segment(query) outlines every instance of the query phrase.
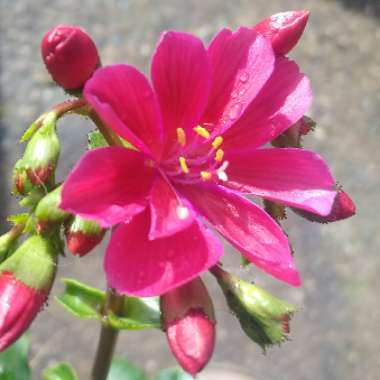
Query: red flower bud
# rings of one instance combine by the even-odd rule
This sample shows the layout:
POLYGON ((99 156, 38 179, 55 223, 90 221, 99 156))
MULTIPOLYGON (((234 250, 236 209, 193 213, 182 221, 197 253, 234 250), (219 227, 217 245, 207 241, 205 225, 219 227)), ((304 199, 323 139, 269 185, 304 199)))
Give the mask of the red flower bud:
POLYGON ((75 216, 71 223, 66 229, 66 240, 69 251, 76 255, 83 256, 90 252, 93 248, 99 244, 103 238, 106 230, 100 227, 98 223, 94 221, 88 220, 75 216))
POLYGON ((59 25, 47 32, 43 38, 41 44, 41 51, 43 59, 47 69, 56 83, 68 90, 77 90, 82 88, 84 84, 91 76, 96 69, 100 64, 98 53, 94 41, 81 28, 68 25, 59 25))
POLYGON ((33 289, 14 277, 13 274, 5 272, 0 274, 0 352, 4 350, 11 344, 18 339, 29 326, 34 319, 36 315, 40 310, 47 298, 47 293, 41 290, 33 289))
POLYGON ((331 211, 327 216, 322 216, 303 210, 292 208, 293 211, 299 215, 313 222, 324 223, 328 223, 346 219, 352 216, 356 213, 356 207, 353 201, 346 192, 342 191, 337 192, 331 211))
POLYGON ((199 277, 191 282, 184 285, 167 293, 161 297, 161 308, 164 328, 170 349, 178 362, 184 370, 194 376, 203 369, 210 359, 214 350, 215 340, 215 324, 214 313, 211 299, 204 284, 199 277))
POLYGON ((254 26, 254 30, 266 36, 271 41, 273 49, 278 55, 285 55, 295 46, 303 33, 309 18, 310 11, 301 10, 299 11, 291 11, 278 13, 264 19, 256 25, 254 26))

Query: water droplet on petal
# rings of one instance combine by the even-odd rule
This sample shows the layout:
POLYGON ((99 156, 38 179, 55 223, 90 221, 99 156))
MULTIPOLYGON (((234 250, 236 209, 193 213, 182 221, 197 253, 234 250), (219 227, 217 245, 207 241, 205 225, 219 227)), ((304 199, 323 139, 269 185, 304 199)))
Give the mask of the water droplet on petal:
POLYGON ((233 120, 237 118, 240 114, 242 110, 242 105, 241 103, 237 103, 233 105, 232 105, 230 109, 229 110, 228 114, 230 119, 233 120))
POLYGON ((249 78, 249 74, 246 72, 242 72, 239 77, 239 79, 242 83, 246 83, 247 82, 249 78))
POLYGON ((236 99, 238 96, 238 92, 239 91, 235 90, 231 93, 231 98, 234 99, 236 99))
POLYGON ((189 214, 189 211, 187 207, 183 206, 178 206, 176 210, 177 215, 180 220, 184 220, 184 219, 188 218, 189 214))
POLYGON ((246 88, 245 87, 241 87, 239 91, 239 96, 241 96, 245 94, 246 90, 246 88))

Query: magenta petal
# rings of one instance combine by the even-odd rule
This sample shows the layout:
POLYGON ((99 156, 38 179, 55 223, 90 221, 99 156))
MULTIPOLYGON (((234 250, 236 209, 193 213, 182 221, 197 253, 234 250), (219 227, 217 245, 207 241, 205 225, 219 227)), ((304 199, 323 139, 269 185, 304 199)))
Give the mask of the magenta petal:
POLYGON ((160 239, 150 240, 148 238, 150 219, 149 213, 146 211, 133 218, 130 223, 119 225, 113 233, 105 257, 105 269, 109 284, 120 292, 137 296, 153 296, 160 295, 193 279, 217 263, 223 252, 223 246, 215 235, 204 226, 195 222, 185 229, 171 236, 160 239))
POLYGON ((204 185, 199 187, 191 186, 183 187, 182 191, 192 203, 195 209, 201 213, 214 227, 250 261, 263 270, 278 279, 295 286, 301 285, 299 275, 294 265, 287 238, 277 223, 263 210, 253 203, 233 192, 218 186, 208 186, 204 185))
POLYGON ((156 158, 160 157, 162 146, 162 123, 161 116, 157 100, 153 91, 148 81, 145 76, 132 66, 119 64, 105 67, 97 70, 91 79, 86 82, 84 93, 85 98, 94 108, 104 122, 111 128, 121 136, 145 153, 151 154, 156 158))
POLYGON ((224 137, 223 149, 230 150, 251 148, 260 146, 272 140, 298 121, 308 110, 312 101, 312 93, 309 81, 307 77, 300 73, 297 64, 283 57, 277 57, 275 67, 272 75, 255 99, 246 111, 233 127, 228 130, 224 137))
POLYGON ((217 34, 209 46, 208 53, 212 71, 212 86, 209 103, 203 121, 217 125, 215 133, 219 133, 226 129, 235 122, 249 105, 259 92, 270 76, 273 70, 275 57, 270 42, 264 37, 252 30, 247 28, 241 28, 234 33, 228 29, 224 29, 217 34))
POLYGON ((292 206, 314 212, 320 215, 326 215, 330 212, 336 193, 334 189, 335 182, 324 160, 317 154, 307 150, 292 148, 268 148, 229 154, 226 159, 230 162, 227 171, 228 179, 226 185, 239 191, 249 193, 292 206))
POLYGON ((171 235, 188 227, 194 221, 193 213, 189 206, 182 201, 176 193, 172 186, 161 176, 157 176, 153 185, 150 198, 151 218, 151 224, 149 234, 149 239, 156 239, 171 235))
POLYGON ((143 154, 120 147, 107 147, 91 150, 85 154, 69 175, 64 184, 62 192, 62 201, 60 207, 65 210, 84 217, 98 221, 104 228, 128 220, 146 207, 146 199, 152 185, 154 170, 146 163, 147 159, 143 154))
POLYGON ((176 137, 176 129, 181 128, 186 131, 196 126, 206 106, 210 88, 210 72, 207 55, 206 51, 201 40, 196 37, 186 33, 170 31, 163 34, 157 46, 152 62, 151 73, 153 82, 160 104, 164 122, 167 142, 171 145, 176 137))

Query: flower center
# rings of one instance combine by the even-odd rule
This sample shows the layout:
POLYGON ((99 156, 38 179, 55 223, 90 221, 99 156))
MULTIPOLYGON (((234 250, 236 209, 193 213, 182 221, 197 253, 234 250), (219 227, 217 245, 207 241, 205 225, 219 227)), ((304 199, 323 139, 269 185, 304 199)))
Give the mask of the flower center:
POLYGON ((226 172, 228 165, 228 161, 224 161, 224 152, 221 147, 223 140, 222 136, 211 137, 210 132, 203 126, 199 125, 192 129, 194 133, 188 136, 183 128, 177 128, 176 132, 177 140, 179 147, 177 155, 165 163, 165 173, 174 181, 187 184, 202 181, 218 180, 226 182, 228 178, 226 172))

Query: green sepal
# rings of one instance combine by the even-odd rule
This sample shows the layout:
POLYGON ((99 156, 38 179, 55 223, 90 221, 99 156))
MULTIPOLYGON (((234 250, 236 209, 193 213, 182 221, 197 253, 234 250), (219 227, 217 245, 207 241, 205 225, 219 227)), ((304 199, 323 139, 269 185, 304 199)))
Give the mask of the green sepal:
POLYGON ((33 209, 35 208, 35 207, 46 194, 46 189, 43 188, 38 186, 39 187, 31 187, 26 196, 20 200, 19 205, 22 207, 29 207, 33 209))
POLYGON ((115 357, 112 361, 109 373, 106 380, 148 380, 148 378, 144 371, 125 359, 115 357))
POLYGON ((20 338, 6 350, 0 353, 0 380, 31 380, 31 372, 28 363, 28 349, 29 341, 26 333, 20 338))
POLYGON ((12 231, 10 231, 0 236, 0 263, 4 261, 13 251, 16 245, 17 241, 12 231))
POLYGON ((69 363, 63 362, 52 367, 45 369, 42 374, 44 380, 79 380, 79 379, 75 371, 69 363))
POLYGON ((102 228, 99 224, 99 223, 93 220, 85 219, 77 215, 76 215, 69 224, 66 230, 66 233, 75 233, 79 232, 82 233, 87 236, 91 236, 95 235, 98 236, 105 233, 105 229, 102 228))
POLYGON ((296 309, 293 305, 274 296, 263 289, 249 282, 243 280, 219 268, 213 271, 226 298, 229 307, 234 314, 238 319, 243 330, 253 341, 260 345, 265 353, 266 347, 276 344, 280 344, 286 339, 289 332, 289 322, 296 309))
POLYGON ((63 210, 59 207, 61 200, 62 185, 61 185, 43 197, 39 202, 35 210, 35 214, 37 221, 42 230, 42 224, 47 230, 49 226, 54 227, 59 224, 65 221, 71 214, 63 210))
POLYGON ((35 235, 25 240, 10 257, 0 264, 0 272, 11 272, 15 277, 26 285, 34 289, 44 291, 49 291, 55 276, 57 259, 57 254, 55 245, 51 240, 35 235))
POLYGON ((96 148, 108 146, 108 144, 106 140, 100 131, 96 129, 88 133, 88 149, 94 149, 96 148))
POLYGON ((175 368, 170 368, 162 370, 155 376, 154 380, 193 380, 194 378, 190 375, 182 370, 183 369, 175 368))
POLYGON ((27 221, 30 215, 29 213, 19 213, 21 214, 17 214, 9 215, 7 218, 8 221, 15 225, 25 224, 27 221))
POLYGON ((106 299, 106 293, 100 290, 73 279, 67 278, 63 280, 65 287, 64 293, 56 297, 57 301, 68 311, 75 316, 81 319, 95 319, 118 330, 134 330, 150 328, 161 328, 161 317, 159 307, 159 301, 157 297, 149 298, 145 298, 125 297, 122 310, 118 316, 111 313, 106 317, 102 313, 106 299))
POLYGON ((31 138, 34 134, 41 126, 43 121, 46 117, 47 115, 47 113, 43 113, 45 114, 40 115, 25 131, 21 138, 20 137, 19 143, 21 144, 25 142, 31 138))

